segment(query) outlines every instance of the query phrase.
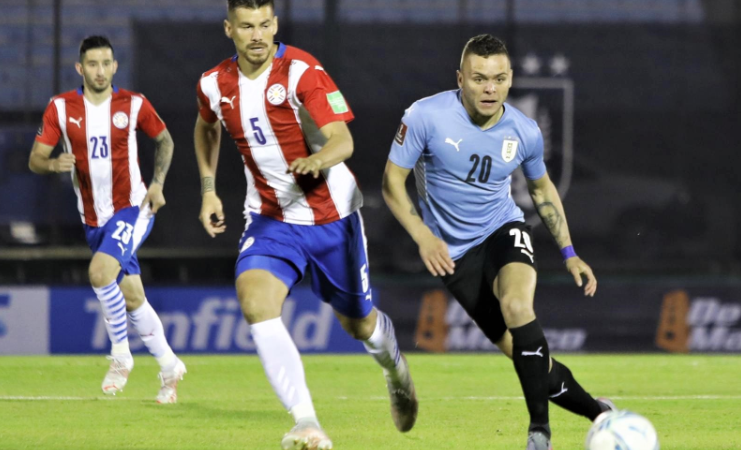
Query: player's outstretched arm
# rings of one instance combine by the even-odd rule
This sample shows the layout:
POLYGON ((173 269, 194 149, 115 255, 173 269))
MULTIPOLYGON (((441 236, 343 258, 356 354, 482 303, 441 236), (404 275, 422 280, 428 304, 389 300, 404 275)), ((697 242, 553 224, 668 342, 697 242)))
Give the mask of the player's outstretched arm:
POLYGON ((194 135, 195 150, 201 181, 202 208, 199 217, 207 233, 212 237, 224 232, 226 228, 222 203, 215 191, 215 180, 221 134, 221 129, 218 121, 211 123, 207 122, 199 115, 195 126, 194 135))
POLYGON ((142 203, 142 206, 149 204, 153 213, 157 213, 159 209, 166 204, 163 192, 164 182, 172 160, 174 149, 174 143, 168 130, 166 129, 154 138, 155 144, 155 154, 154 175, 147 193, 142 203))
POLYGON ((453 274, 455 265, 449 254, 446 243, 433 234, 429 228, 424 224, 407 192, 405 183, 411 171, 395 164, 389 160, 386 166, 383 178, 382 191, 385 202, 393 214, 418 245, 420 255, 428 270, 434 276, 442 276, 446 274, 453 274))
POLYGON ((534 204, 543 222, 564 254, 567 270, 571 273, 579 287, 583 286, 582 275, 588 279, 584 289, 585 295, 594 296, 597 286, 597 281, 590 267, 574 253, 563 206, 558 191, 547 173, 538 180, 528 180, 528 188, 534 204))
POLYGON ((324 125, 320 130, 323 135, 327 140, 325 144, 320 151, 306 158, 298 158, 291 163, 287 171, 302 175, 311 173, 314 178, 318 178, 321 170, 332 167, 350 158, 354 149, 354 145, 352 136, 347 125, 344 121, 336 121, 324 125))
POLYGON ((49 158, 54 148, 54 147, 35 141, 29 159, 29 167, 32 172, 39 174, 45 174, 66 172, 70 172, 74 169, 75 163, 75 158, 73 154, 63 153, 56 158, 49 158))

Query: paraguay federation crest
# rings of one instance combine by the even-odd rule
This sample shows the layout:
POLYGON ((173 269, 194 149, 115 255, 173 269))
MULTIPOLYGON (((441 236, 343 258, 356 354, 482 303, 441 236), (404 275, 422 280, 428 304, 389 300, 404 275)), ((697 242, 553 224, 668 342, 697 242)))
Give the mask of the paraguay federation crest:
POLYGON ((271 104, 275 105, 279 105, 285 101, 286 95, 286 90, 283 85, 279 84, 274 84, 268 88, 267 93, 267 99, 271 104))
POLYGON ((116 113, 112 116, 112 122, 115 127, 119 129, 125 129, 129 123, 129 119, 126 113, 120 111, 116 113))
POLYGON ((518 145, 517 137, 506 136, 503 142, 501 153, 503 160, 508 163, 512 161, 515 157, 517 153, 518 145))

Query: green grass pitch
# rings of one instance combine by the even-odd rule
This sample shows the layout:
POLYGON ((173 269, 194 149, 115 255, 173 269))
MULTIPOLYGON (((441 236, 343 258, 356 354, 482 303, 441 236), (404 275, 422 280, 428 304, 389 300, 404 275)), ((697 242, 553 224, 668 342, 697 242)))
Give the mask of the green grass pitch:
MULTIPOLYGON (((179 388, 179 402, 175 405, 158 405, 153 401, 159 386, 156 362, 148 355, 139 355, 125 392, 115 397, 104 397, 99 388, 108 363, 103 357, 0 357, 0 449, 111 449, 278 449, 281 436, 293 423, 272 392, 256 356, 183 356, 189 371, 179 388)), ((411 433, 399 434, 390 419, 388 399, 381 371, 368 355, 303 356, 307 378, 321 423, 339 450, 398 449, 458 449, 517 450, 525 447, 527 419, 525 404, 511 362, 501 355, 437 355, 413 354, 408 357, 417 388, 420 405, 418 421, 411 433)), ((612 397, 619 406, 646 415, 657 428, 663 450, 708 450, 741 449, 741 358, 737 356, 611 355, 559 356, 592 395, 612 397)), ((580 450, 590 422, 553 406, 550 415, 555 450, 580 450)))

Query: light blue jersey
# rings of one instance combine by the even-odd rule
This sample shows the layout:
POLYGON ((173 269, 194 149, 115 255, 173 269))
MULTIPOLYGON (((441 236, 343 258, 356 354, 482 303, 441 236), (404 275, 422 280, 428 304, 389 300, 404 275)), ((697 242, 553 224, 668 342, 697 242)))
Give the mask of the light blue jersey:
POLYGON ((407 109, 390 151, 389 161, 403 168, 414 170, 423 220, 433 233, 448 244, 451 259, 458 259, 468 250, 484 241, 489 235, 508 222, 525 220, 523 212, 513 201, 510 190, 511 174, 520 165, 527 179, 536 180, 547 174, 543 158, 543 138, 537 123, 509 104, 504 104, 504 113, 497 124, 485 131, 472 122, 460 99, 460 90, 452 90, 419 100, 407 109))

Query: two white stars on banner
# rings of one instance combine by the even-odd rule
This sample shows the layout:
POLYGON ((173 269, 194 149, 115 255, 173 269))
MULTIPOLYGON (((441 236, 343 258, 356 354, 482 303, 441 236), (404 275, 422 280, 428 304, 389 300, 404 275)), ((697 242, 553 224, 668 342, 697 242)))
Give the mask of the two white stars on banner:
MULTIPOLYGON (((532 53, 527 53, 521 62, 521 67, 526 75, 535 75, 539 73, 543 65, 543 59, 532 53)), ((548 62, 548 66, 552 75, 555 76, 559 76, 567 74, 570 64, 569 60, 562 54, 555 54, 548 62)))

